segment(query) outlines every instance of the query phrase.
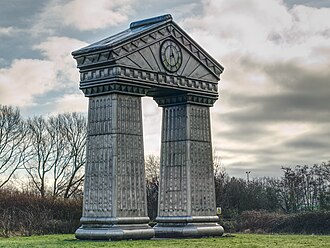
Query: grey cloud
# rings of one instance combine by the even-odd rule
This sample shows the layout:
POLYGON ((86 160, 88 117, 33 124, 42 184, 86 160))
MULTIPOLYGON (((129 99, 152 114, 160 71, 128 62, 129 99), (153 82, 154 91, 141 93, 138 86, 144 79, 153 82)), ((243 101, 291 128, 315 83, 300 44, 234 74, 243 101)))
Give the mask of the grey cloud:
POLYGON ((42 54, 33 49, 33 45, 40 43, 40 40, 46 40, 41 38, 34 38, 28 35, 29 33, 25 31, 16 34, 10 37, 1 37, 0 48, 1 55, 3 59, 0 64, 0 67, 7 67, 11 64, 14 59, 42 59, 42 54))
MULTIPOLYGON (((265 66, 261 66, 264 70, 274 81, 274 83, 278 84, 283 87, 294 92, 308 92, 309 94, 313 94, 326 93, 330 95, 330 86, 329 88, 330 80, 330 70, 318 70, 318 66, 312 66, 315 68, 310 69, 308 65, 299 65, 302 63, 293 60, 289 62, 283 63, 285 62, 270 64, 265 66)), ((323 51, 329 52, 329 51, 322 47, 323 51)), ((329 62, 328 62, 330 67, 330 60, 329 62)), ((327 54, 330 56, 330 53, 327 54)))
POLYGON ((239 176, 244 177, 245 171, 250 169, 251 173, 251 177, 276 176, 281 175, 281 167, 292 167, 298 165, 307 165, 311 166, 316 163, 320 163, 329 160, 330 154, 324 151, 324 146, 321 150, 315 146, 311 151, 309 148, 297 147, 291 147, 290 149, 284 144, 279 144, 274 146, 269 142, 264 144, 264 146, 257 149, 251 150, 247 150, 241 149, 233 150, 232 153, 242 158, 242 161, 231 164, 226 167, 230 175, 235 175, 239 176), (244 161, 244 157, 247 157, 252 154, 254 155, 255 161, 253 162, 248 162, 244 161))
POLYGON ((30 58, 34 59, 36 58, 40 58, 40 54, 37 53, 30 48, 36 43, 40 42, 40 40, 46 37, 32 37, 30 28, 33 24, 35 20, 35 15, 37 15, 48 1, 36 0, 12 0, 10 1, 0 1, 0 27, 6 28, 11 27, 12 31, 9 35, 1 37, 0 47, 1 55, 5 62, 1 62, 1 67, 6 67, 10 65, 13 59, 30 58))
MULTIPOLYGON (((254 176, 275 176, 280 174, 280 168, 283 166, 292 166, 306 164, 311 166, 315 163, 321 163, 321 162, 330 160, 330 153, 329 149, 330 145, 330 132, 323 129, 327 126, 318 125, 314 130, 297 137, 284 139, 280 143, 277 136, 274 134, 269 133, 267 141, 257 142, 253 139, 246 143, 245 149, 240 147, 234 148, 219 147, 218 151, 219 155, 226 154, 223 158, 225 164, 226 158, 231 159, 236 156, 242 159, 242 161, 229 164, 227 167, 228 171, 234 175, 237 175, 247 169, 253 170, 254 176), (255 162, 245 161, 244 158, 250 158, 252 154, 255 162), (273 138, 278 141, 274 143, 273 138), (250 143, 252 147, 248 147, 250 143)), ((224 136, 222 137, 226 140, 231 138, 224 136)), ((240 144, 244 143, 244 138, 240 143, 240 144)), ((221 137, 221 133, 219 133, 219 137, 221 137)))
MULTIPOLYGON (((221 114, 218 119, 232 124, 243 123, 259 123, 280 122, 287 121, 317 123, 330 123, 330 70, 319 70, 316 65, 311 69, 306 66, 299 65, 299 63, 293 61, 285 63, 278 62, 271 64, 266 64, 261 62, 257 62, 252 58, 245 57, 241 62, 244 66, 246 70, 254 70, 257 68, 266 74, 271 81, 274 89, 279 88, 280 90, 273 92, 269 90, 265 91, 264 95, 260 94, 256 95, 243 91, 234 93, 229 90, 222 92, 220 86, 220 92, 223 100, 233 108, 237 110, 221 114)), ((242 75, 240 80, 244 80, 244 75, 242 75)))
POLYGON ((330 143, 330 133, 329 129, 325 126, 319 125, 321 126, 314 126, 314 130, 309 132, 305 134, 290 140, 284 143, 283 146, 287 149, 303 149, 304 151, 313 152, 317 152, 327 154, 330 156, 330 149, 329 151, 330 143))
POLYGON ((259 163, 250 163, 248 164, 243 161, 230 166, 231 167, 225 167, 230 176, 234 176, 239 177, 246 178, 246 171, 250 171, 249 175, 250 179, 264 177, 276 177, 280 175, 281 175, 281 168, 283 165, 272 162, 273 158, 269 158, 271 159, 269 160, 261 166, 260 165, 259 163))
POLYGON ((296 148, 309 149, 316 149, 318 150, 324 148, 328 148, 330 144, 328 142, 324 141, 319 141, 311 140, 304 138, 302 139, 297 139, 286 143, 285 145, 288 147, 296 148))
POLYGON ((33 20, 32 16, 43 8, 43 6, 47 4, 48 1, 40 0, 11 0, 9 1, 0 1, 0 26, 8 27, 13 26, 19 28, 27 28, 32 24, 33 20))
MULTIPOLYGON (((231 122, 233 129, 226 131, 218 131, 215 135, 216 137, 223 138, 230 140, 236 140, 243 142, 252 142, 261 139, 266 136, 270 136, 271 134, 270 132, 266 130, 264 126, 260 123, 243 123, 239 122, 235 123, 231 122)), ((221 125, 221 121, 220 121, 213 125, 216 128, 217 125, 221 125)))
POLYGON ((232 123, 258 123, 281 122, 285 121, 292 122, 302 122, 319 123, 321 122, 330 123, 329 95, 325 95, 317 97, 313 97, 306 95, 297 93, 297 94, 284 93, 275 95, 262 97, 256 96, 246 96, 240 97, 240 102, 253 105, 237 111, 222 114, 222 119, 227 122, 232 123))
POLYGON ((135 3, 135 8, 139 15, 138 17, 144 18, 159 15, 166 13, 171 13, 176 21, 178 21, 178 17, 180 19, 194 15, 200 14, 202 11, 202 1, 200 0, 190 1, 192 0, 179 0, 159 1, 156 3, 152 0, 143 0, 135 3), (188 10, 187 6, 191 6, 188 10))
POLYGON ((329 160, 330 156, 330 86, 330 71, 322 70, 315 66, 311 68, 292 61, 284 63, 280 62, 269 64, 250 57, 243 57, 240 62, 242 69, 242 75, 235 75, 235 80, 245 80, 244 71, 257 71, 266 75, 268 80, 273 84, 274 91, 266 89, 264 93, 254 94, 242 88, 241 93, 237 88, 234 92, 228 86, 222 93, 220 86, 221 99, 230 109, 213 117, 214 128, 223 124, 229 126, 229 130, 221 131, 221 129, 215 133, 216 139, 221 140, 222 146, 217 148, 220 155, 224 154, 223 161, 230 175, 245 177, 245 170, 252 170, 251 177, 270 176, 276 176, 281 175, 281 166, 294 166, 298 164, 304 164, 311 165, 329 160), (286 137, 282 134, 277 133, 278 128, 268 129, 273 125, 280 125, 284 123, 294 129, 296 123, 306 125, 310 128, 299 134, 286 137), (229 147, 225 146, 227 141, 238 145, 229 147), (238 162, 230 160, 236 157, 242 160, 238 162))
POLYGON ((297 5, 306 5, 306 6, 319 8, 324 7, 330 7, 330 1, 326 0, 284 0, 284 3, 288 5, 287 6, 291 7, 296 4, 297 5))

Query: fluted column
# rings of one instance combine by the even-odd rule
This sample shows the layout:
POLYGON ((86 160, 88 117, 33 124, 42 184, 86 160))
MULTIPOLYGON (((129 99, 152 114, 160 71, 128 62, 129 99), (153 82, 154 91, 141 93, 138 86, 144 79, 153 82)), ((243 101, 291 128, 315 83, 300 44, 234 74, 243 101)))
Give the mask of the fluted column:
POLYGON ((223 228, 217 224, 218 220, 216 213, 214 180, 212 154, 211 132, 210 125, 210 113, 208 104, 202 104, 203 99, 195 98, 189 94, 182 96, 175 96, 155 99, 163 109, 161 153, 160 182, 157 224, 154 229, 157 237, 187 237, 210 236, 218 236, 223 234, 223 228))
POLYGON ((142 118, 141 103, 141 97, 139 96, 115 93, 99 96, 93 96, 89 98, 88 124, 87 153, 87 162, 85 172, 83 215, 81 219, 81 226, 76 232, 76 237, 80 239, 120 239, 149 238, 153 237, 154 232, 148 225, 145 179, 144 162, 142 118))

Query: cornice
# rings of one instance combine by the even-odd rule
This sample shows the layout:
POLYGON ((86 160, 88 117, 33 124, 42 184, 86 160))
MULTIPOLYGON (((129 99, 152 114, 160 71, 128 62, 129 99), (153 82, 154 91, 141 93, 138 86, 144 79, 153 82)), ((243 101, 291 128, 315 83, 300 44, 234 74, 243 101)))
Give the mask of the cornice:
POLYGON ((106 85, 112 82, 120 82, 135 83, 144 87, 159 87, 170 88, 176 90, 190 92, 195 92, 201 94, 209 95, 214 97, 218 97, 218 84, 214 82, 205 81, 201 80, 188 78, 181 76, 171 75, 159 72, 145 70, 136 68, 132 68, 125 66, 115 65, 117 66, 107 66, 101 67, 94 69, 85 70, 81 71, 81 76, 80 89, 84 89, 97 86, 98 85, 106 85))

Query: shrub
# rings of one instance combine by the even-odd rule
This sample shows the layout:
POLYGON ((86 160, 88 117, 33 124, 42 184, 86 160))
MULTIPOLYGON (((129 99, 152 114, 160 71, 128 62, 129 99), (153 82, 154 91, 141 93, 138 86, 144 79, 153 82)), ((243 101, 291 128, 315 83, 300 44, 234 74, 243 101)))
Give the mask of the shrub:
POLYGON ((264 211, 246 211, 241 214, 237 223, 236 230, 243 232, 246 230, 257 233, 263 232, 268 233, 285 233, 308 234, 330 234, 330 211, 323 211, 305 212, 294 214, 271 213, 264 211))
POLYGON ((265 233, 273 232, 274 227, 278 225, 278 223, 282 223, 286 217, 286 215, 285 214, 273 212, 274 213, 269 213, 265 211, 245 211, 240 215, 239 220, 239 230, 242 231, 248 229, 253 232, 267 232, 265 233))
POLYGON ((7 237, 13 235, 51 234, 58 233, 73 233, 78 228, 80 219, 82 212, 82 200, 63 199, 59 199, 48 197, 40 198, 42 197, 38 196, 29 193, 13 192, 7 191, 0 191, 0 235, 7 237))
POLYGON ((291 214, 287 216, 283 222, 278 224, 274 230, 276 232, 296 233, 301 234, 330 234, 330 211, 315 211, 313 212, 304 212, 295 214, 291 214))

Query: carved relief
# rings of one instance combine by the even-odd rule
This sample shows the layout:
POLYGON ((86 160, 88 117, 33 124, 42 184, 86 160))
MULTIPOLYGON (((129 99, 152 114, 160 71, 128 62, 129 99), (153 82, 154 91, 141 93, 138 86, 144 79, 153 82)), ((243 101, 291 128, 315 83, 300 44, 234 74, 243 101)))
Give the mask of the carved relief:
POLYGON ((146 204, 145 185, 144 160, 143 147, 142 119, 141 106, 141 98, 127 95, 118 95, 118 127, 117 154, 118 158, 117 163, 117 173, 118 197, 117 201, 118 209, 118 216, 147 216, 145 209, 146 204))
POLYGON ((160 187, 159 210, 161 216, 178 216, 187 215, 187 174, 186 153, 187 145, 185 141, 186 127, 186 110, 185 106, 176 106, 172 107, 164 108, 163 117, 162 143, 161 150, 161 176, 162 178, 160 187))
POLYGON ((212 150, 210 132, 210 115, 208 107, 192 104, 185 104, 177 106, 164 106, 163 113, 162 148, 161 149, 161 176, 159 212, 160 216, 180 216, 189 214, 199 216, 210 216, 214 215, 215 207, 215 198, 213 176, 212 150), (188 209, 188 202, 192 208, 188 209), (187 192, 188 187, 191 189, 187 192), (189 171, 189 176, 186 172, 189 171))
POLYGON ((213 179, 212 148, 210 143, 205 142, 193 141, 191 144, 191 153, 197 155, 192 156, 191 165, 191 187, 192 215, 196 215, 199 216, 203 215, 208 216, 214 215, 215 209, 215 200, 213 179))
POLYGON ((211 145, 210 118, 209 108, 207 107, 192 105, 190 108, 190 134, 191 140, 190 151, 192 155, 191 158, 191 185, 192 207, 192 215, 213 215, 215 208, 215 198, 213 176, 212 147, 211 145))
POLYGON ((89 105, 89 114, 87 158, 85 185, 84 212, 84 217, 104 217, 113 216, 113 203, 117 201, 117 210, 118 216, 146 216, 145 206, 146 202, 144 175, 144 164, 141 101, 140 97, 127 95, 123 95, 118 94, 90 98, 89 105), (116 190, 117 200, 112 199, 113 190, 116 190), (116 186, 112 185, 117 182, 116 186))
POLYGON ((92 217, 97 216, 99 217, 112 215, 112 191, 113 187, 112 183, 114 178, 112 173, 113 165, 113 144, 111 135, 112 119, 112 113, 113 111, 111 103, 112 103, 111 96, 104 96, 106 97, 90 98, 89 104, 88 127, 87 156, 87 161, 85 177, 84 216, 87 217, 92 217))

